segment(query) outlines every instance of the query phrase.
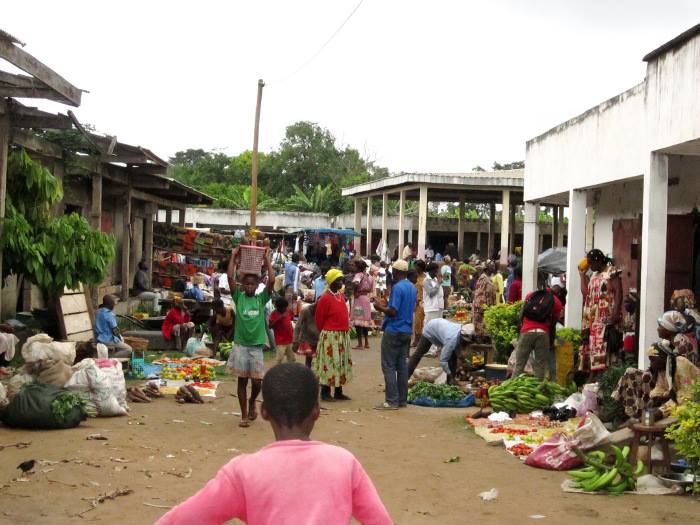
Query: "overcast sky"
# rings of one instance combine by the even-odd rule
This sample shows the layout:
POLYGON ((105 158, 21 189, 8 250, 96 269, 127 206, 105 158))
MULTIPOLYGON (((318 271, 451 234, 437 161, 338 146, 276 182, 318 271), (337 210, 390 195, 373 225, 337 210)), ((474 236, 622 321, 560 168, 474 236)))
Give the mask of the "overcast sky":
MULTIPOLYGON (((88 90, 76 114, 81 121, 92 123, 102 132, 117 135, 120 141, 145 146, 164 157, 186 148, 222 149, 231 155, 251 148, 257 78, 266 80, 261 117, 261 151, 277 147, 287 125, 299 120, 310 120, 330 129, 340 143, 349 145, 392 171, 469 171, 474 165, 524 159, 525 141, 640 82, 646 74, 642 56, 700 21, 700 0, 525 0, 455 1, 365 0, 339 34, 305 67, 291 75, 312 57, 355 7, 359 0, 280 1, 258 0, 245 2, 125 0, 119 2, 24 0, 4 9, 0 27, 28 44, 25 49, 80 88, 88 90)), ((60 107, 44 103, 39 106, 51 109, 60 107)))

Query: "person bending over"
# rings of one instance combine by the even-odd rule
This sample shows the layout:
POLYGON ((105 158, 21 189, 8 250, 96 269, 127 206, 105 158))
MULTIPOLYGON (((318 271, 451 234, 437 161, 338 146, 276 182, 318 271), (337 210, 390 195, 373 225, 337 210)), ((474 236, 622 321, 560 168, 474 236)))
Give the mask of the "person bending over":
POLYGON ((455 383, 454 375, 457 367, 457 350, 471 343, 474 332, 474 328, 472 324, 463 325, 440 318, 432 320, 425 325, 422 336, 416 349, 408 361, 408 377, 411 377, 422 357, 428 352, 432 345, 442 348, 440 355, 440 365, 447 375, 447 381, 450 385, 455 383))

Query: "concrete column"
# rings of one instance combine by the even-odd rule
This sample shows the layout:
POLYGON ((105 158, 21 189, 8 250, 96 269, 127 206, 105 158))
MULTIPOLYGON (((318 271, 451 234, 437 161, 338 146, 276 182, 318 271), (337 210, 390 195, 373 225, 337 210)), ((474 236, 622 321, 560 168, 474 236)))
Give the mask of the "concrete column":
POLYGON ((383 245, 382 254, 381 252, 380 256, 382 260, 386 259, 386 254, 388 254, 388 199, 389 195, 385 192, 382 196, 382 211, 381 234, 381 241, 383 245))
POLYGON ((413 219, 411 219, 411 225, 407 232, 407 241, 409 244, 413 244, 413 219))
POLYGON ((154 287, 152 274, 153 260, 153 233, 154 215, 153 210, 150 204, 146 204, 146 217, 144 221, 144 248, 143 259, 145 260, 147 267, 147 272, 151 280, 151 286, 154 287))
POLYGON ((495 243, 495 216, 496 212, 495 207, 495 203, 489 203, 489 224, 488 237, 487 252, 485 255, 484 259, 490 259, 493 254, 495 243))
POLYGON ((166 212, 165 223, 168 224, 172 224, 172 208, 168 207, 169 208, 165 208, 166 212))
POLYGON ((560 247, 559 240, 559 231, 560 227, 559 220, 558 206, 552 206, 552 248, 560 247))
POLYGON ((479 230, 477 231, 476 248, 480 253, 481 249, 481 237, 482 233, 479 224, 479 230))
POLYGON ((538 254, 539 224, 538 220, 539 210, 539 202, 524 202, 524 209, 523 240, 523 297, 537 288, 537 270, 538 266, 537 261, 538 254))
POLYGON ((463 261, 464 255, 464 216, 465 206, 464 197, 460 196, 459 200, 458 215, 458 241, 457 245, 458 253, 458 258, 463 261))
POLYGON ((372 252, 372 241, 373 243, 372 235, 372 231, 373 227, 372 220, 373 216, 372 211, 372 198, 370 195, 367 199, 367 223, 366 246, 366 257, 369 258, 372 252))
POLYGON ((90 223, 93 228, 99 230, 101 227, 102 203, 102 175, 99 173, 93 173, 91 177, 91 189, 92 191, 91 200, 90 223))
POLYGON ((568 245, 567 254, 567 286, 568 292, 565 319, 566 326, 579 329, 581 325, 583 298, 580 289, 580 278, 578 268, 579 262, 586 252, 586 191, 570 190, 569 203, 568 245))
POLYGON ((510 215, 509 229, 510 233, 509 240, 509 250, 508 248, 509 255, 515 252, 516 223, 515 218, 517 210, 517 206, 512 204, 511 206, 510 215))
POLYGON ((400 191, 399 196, 399 208, 398 231, 398 257, 401 258, 402 254, 405 244, 405 203, 406 191, 400 191))
POLYGON ((506 268, 509 252, 509 242, 510 218, 511 209, 510 202, 510 191, 505 189, 502 193, 502 204, 501 227, 500 256, 500 264, 502 268, 506 268))
POLYGON ((564 238, 566 230, 564 222, 565 217, 564 216, 564 206, 558 206, 558 216, 559 232, 558 230, 559 237, 556 244, 560 247, 564 247, 564 238))
MULTIPOLYGON (((362 201, 358 198, 354 198, 354 231, 361 235, 362 227, 362 201)), ((358 237, 354 237, 353 245, 353 249, 357 255, 361 250, 361 236, 356 236, 358 237)))
POLYGON ((178 210, 178 225, 182 227, 186 226, 185 225, 185 215, 186 211, 185 208, 183 208, 178 210))
POLYGON ((589 251, 594 248, 594 236, 595 214, 595 210, 592 206, 586 207, 586 220, 585 243, 586 251, 589 251))
POLYGON ((638 366, 644 370, 649 362, 644 352, 658 338, 656 320, 664 309, 664 277, 666 273, 666 249, 668 192, 668 156, 652 152, 650 168, 644 176, 642 223, 642 236, 640 304, 640 334, 638 366))
POLYGON ((421 260, 424 256, 427 240, 427 228, 428 206, 428 185, 421 185, 419 192, 419 213, 418 236, 417 257, 421 260))

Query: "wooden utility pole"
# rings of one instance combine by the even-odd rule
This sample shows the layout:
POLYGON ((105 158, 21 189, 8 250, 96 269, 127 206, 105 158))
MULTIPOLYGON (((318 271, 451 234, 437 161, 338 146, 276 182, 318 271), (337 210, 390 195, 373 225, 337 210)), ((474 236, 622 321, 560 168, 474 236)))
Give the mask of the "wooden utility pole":
POLYGON ((258 85, 255 117, 254 136, 252 158, 251 191, 251 202, 250 223, 251 229, 256 229, 257 197, 258 158, 258 149, 259 127, 261 104, 263 87, 265 86, 263 79, 258 79, 258 85))

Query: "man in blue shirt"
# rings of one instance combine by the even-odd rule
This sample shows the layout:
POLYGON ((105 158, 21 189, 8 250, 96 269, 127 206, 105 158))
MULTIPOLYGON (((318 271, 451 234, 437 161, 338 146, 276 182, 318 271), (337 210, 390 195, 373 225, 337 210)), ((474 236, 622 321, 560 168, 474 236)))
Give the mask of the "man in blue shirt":
POLYGON ((291 257, 291 261, 287 261, 284 265, 284 290, 290 285, 292 285, 294 294, 299 294, 299 289, 300 273, 299 268, 300 254, 295 252, 291 257))
POLYGON ((416 307, 416 287, 406 279, 408 271, 408 263, 403 260, 397 260, 392 266, 392 273, 394 280, 388 305, 387 307, 375 302, 375 308, 385 316, 382 328, 384 332, 381 343, 381 363, 385 381, 385 402, 374 408, 380 410, 394 410, 406 406, 408 389, 407 360, 413 329, 413 319, 416 307))
POLYGON ((132 357, 132 348, 124 342, 119 332, 116 316, 112 311, 116 303, 115 298, 111 295, 104 295, 103 302, 96 314, 95 321, 95 334, 97 343, 101 343, 107 346, 110 353, 110 357, 121 358, 132 357))
POLYGON ((415 351, 408 360, 408 377, 411 377, 421 359, 433 345, 441 348, 440 358, 440 365, 447 375, 447 381, 450 385, 455 383, 454 374, 456 372, 458 355, 457 350, 471 342, 474 331, 473 324, 462 325, 442 318, 438 318, 430 321, 425 325, 422 334, 415 351))
POLYGON ((315 295, 314 299, 317 301, 326 289, 325 275, 330 268, 330 263, 327 261, 323 261, 320 266, 320 270, 321 274, 313 281, 313 286, 315 295))

